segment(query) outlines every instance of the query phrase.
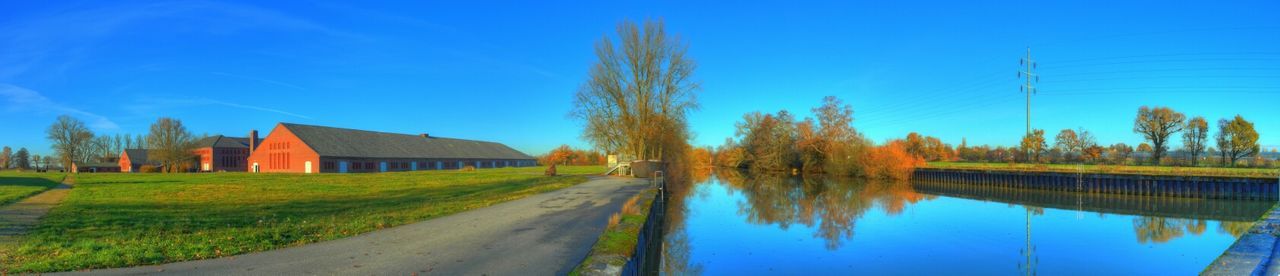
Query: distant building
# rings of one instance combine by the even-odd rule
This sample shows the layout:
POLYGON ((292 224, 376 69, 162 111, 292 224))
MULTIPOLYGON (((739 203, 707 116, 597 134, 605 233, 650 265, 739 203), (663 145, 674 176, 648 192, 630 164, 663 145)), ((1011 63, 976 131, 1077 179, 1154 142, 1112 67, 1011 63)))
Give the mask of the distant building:
POLYGON ((250 147, 254 144, 249 141, 254 138, 255 142, 259 142, 262 140, 257 139, 257 131, 250 131, 250 137, 245 138, 241 137, 230 137, 219 135, 208 137, 197 141, 193 153, 198 156, 199 163, 196 167, 200 171, 206 172, 225 171, 230 171, 243 172, 248 170, 247 162, 250 152, 250 147))
POLYGON ((280 172, 303 173, 333 172, 342 173, 457 169, 467 166, 478 168, 521 167, 537 165, 535 158, 500 143, 436 137, 427 134, 413 135, 285 123, 280 123, 261 141, 261 145, 250 145, 249 172, 280 172))
POLYGON ((121 172, 121 168, 118 164, 106 162, 73 162, 71 166, 72 167, 71 171, 77 173, 89 173, 112 172, 121 172))
POLYGON ((148 165, 159 166, 159 163, 148 161, 148 150, 144 149, 127 149, 122 151, 118 162, 118 167, 120 172, 139 172, 143 165, 148 165))

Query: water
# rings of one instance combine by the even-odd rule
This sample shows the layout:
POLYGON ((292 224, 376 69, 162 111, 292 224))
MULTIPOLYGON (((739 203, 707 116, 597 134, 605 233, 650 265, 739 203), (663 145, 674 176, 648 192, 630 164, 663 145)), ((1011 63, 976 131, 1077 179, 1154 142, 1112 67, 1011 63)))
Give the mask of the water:
POLYGON ((946 275, 999 275, 1022 274, 1061 275, 1109 275, 1113 274, 1178 275, 1197 274, 1234 242, 1248 226, 1271 206, 1272 202, 1182 199, 1104 195, 984 188, 962 185, 870 182, 856 179, 805 178, 770 175, 748 176, 734 172, 723 172, 682 189, 673 189, 664 247, 663 271, 668 274, 748 275, 765 274, 809 275, 837 274, 946 275))

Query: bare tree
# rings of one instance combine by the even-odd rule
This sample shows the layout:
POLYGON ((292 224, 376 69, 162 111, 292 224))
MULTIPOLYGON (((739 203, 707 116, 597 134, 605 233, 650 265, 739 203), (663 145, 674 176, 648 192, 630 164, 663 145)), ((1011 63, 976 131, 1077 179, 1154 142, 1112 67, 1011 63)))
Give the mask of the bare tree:
POLYGON ((1183 143, 1190 156, 1189 157, 1193 166, 1198 165, 1199 158, 1206 148, 1206 143, 1208 132, 1208 125, 1206 120, 1203 117, 1197 116, 1187 121, 1183 135, 1183 143))
POLYGON ((1168 147, 1167 143, 1170 135, 1183 130, 1184 125, 1185 115, 1177 112, 1167 107, 1160 107, 1150 108, 1143 105, 1139 110, 1133 129, 1135 133, 1142 134, 1146 140, 1151 142, 1152 152, 1151 150, 1153 164, 1159 165, 1161 159, 1168 147))
POLYGON ((72 162, 80 161, 84 159, 88 150, 93 134, 85 125, 83 122, 66 115, 61 115, 47 131, 47 137, 51 142, 53 148, 57 154, 60 162, 64 169, 70 169, 72 162))
POLYGON ((139 149, 147 149, 148 147, 147 142, 145 138, 142 134, 138 134, 135 139, 134 142, 134 148, 139 149))
POLYGON ((150 126, 150 132, 147 138, 147 144, 152 145, 148 153, 148 159, 160 162, 164 167, 165 171, 170 172, 181 172, 185 170, 191 165, 193 154, 192 152, 195 138, 192 135, 183 125, 181 121, 167 117, 159 119, 150 126))
POLYGON ((687 144, 688 133, 685 116, 687 112, 696 108, 696 92, 699 88, 699 83, 691 79, 696 66, 693 60, 686 57, 687 46, 676 37, 668 36, 662 22, 646 21, 642 26, 630 21, 624 21, 617 26, 619 45, 615 46, 610 38, 602 38, 596 45, 597 63, 590 69, 587 81, 576 94, 571 115, 585 123, 583 136, 596 147, 607 152, 618 152, 629 153, 640 159, 661 158, 667 143, 687 144))

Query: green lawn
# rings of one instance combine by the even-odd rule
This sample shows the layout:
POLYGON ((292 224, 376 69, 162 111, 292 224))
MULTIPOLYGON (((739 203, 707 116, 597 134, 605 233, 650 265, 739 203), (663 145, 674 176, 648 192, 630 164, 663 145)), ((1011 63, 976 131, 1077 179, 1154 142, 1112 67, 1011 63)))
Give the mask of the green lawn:
POLYGON ((60 183, 63 179, 65 175, 61 173, 44 173, 5 171, 0 173, 0 206, 4 206, 53 187, 60 183))
POLYGON ((335 239, 491 205, 585 182, 586 176, 572 174, 603 173, 603 166, 589 167, 558 167, 562 176, 552 177, 543 176, 544 167, 489 169, 473 171, 433 171, 357 174, 258 174, 236 173, 192 174, 78 174, 76 185, 67 199, 44 219, 40 225, 16 244, 0 246, 0 272, 41 272, 130 266, 219 257, 273 249, 335 239))
POLYGON ((1087 173, 1145 174, 1157 175, 1216 176, 1245 177, 1269 177, 1273 178, 1280 174, 1280 170, 1274 169, 1250 168, 1193 167, 1151 166, 1094 165, 1054 164, 1023 164, 993 163, 947 162, 929 162, 925 167, 934 168, 975 169, 992 170, 1074 172, 1081 170, 1087 173))

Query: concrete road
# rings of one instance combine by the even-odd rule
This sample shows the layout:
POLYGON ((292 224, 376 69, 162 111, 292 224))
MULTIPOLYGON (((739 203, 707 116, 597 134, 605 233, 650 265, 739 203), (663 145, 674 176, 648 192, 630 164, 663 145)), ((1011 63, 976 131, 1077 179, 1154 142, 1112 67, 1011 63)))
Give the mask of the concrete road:
POLYGON ((484 208, 368 233, 354 237, 264 252, 214 259, 149 266, 74 272, 69 274, 120 275, 153 274, 206 275, 564 275, 581 261, 602 231, 610 215, 620 209, 623 202, 646 187, 648 181, 628 178, 596 177, 586 183, 484 208))

